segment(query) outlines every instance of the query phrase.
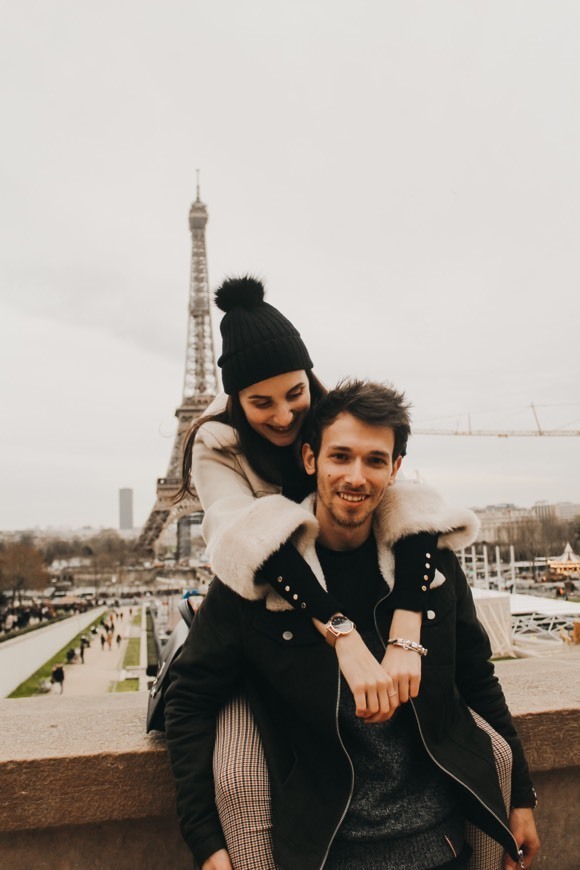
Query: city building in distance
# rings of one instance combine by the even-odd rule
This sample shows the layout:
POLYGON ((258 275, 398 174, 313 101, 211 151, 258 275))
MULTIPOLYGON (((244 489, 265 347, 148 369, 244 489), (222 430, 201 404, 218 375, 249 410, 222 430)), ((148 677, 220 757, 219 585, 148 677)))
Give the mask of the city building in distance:
POLYGON ((119 529, 122 531, 129 531, 133 529, 133 490, 130 488, 121 488, 119 491, 119 529))

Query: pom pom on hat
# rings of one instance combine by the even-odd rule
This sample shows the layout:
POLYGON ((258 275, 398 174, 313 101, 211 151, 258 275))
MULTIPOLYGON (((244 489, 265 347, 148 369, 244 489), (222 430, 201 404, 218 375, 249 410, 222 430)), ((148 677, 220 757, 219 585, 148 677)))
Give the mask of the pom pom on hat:
POLYGON ((313 364, 297 329, 283 314, 264 300, 265 291, 262 282, 251 276, 227 278, 215 293, 215 304, 225 312, 220 324, 222 339, 222 353, 217 362, 222 371, 222 379, 225 392, 230 395, 254 384, 286 372, 311 369, 313 364))
POLYGON ((263 302, 265 294, 264 286, 261 281, 252 276, 245 276, 237 278, 228 278, 223 283, 215 292, 214 296, 217 307, 227 313, 233 308, 237 306, 247 309, 251 309, 263 302))

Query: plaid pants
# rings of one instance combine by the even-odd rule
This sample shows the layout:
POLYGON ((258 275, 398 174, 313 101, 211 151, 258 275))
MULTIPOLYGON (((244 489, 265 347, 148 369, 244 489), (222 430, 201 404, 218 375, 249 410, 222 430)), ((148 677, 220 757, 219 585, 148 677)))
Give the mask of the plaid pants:
MULTIPOLYGON (((253 715, 244 696, 236 696, 219 713, 213 763, 216 804, 234 870, 276 870, 272 852, 269 778, 262 745, 253 715)), ((473 849, 473 855, 468 864, 468 870, 502 870, 503 847, 470 823, 466 823, 466 839, 473 849)), ((471 711, 478 726, 491 736, 497 772, 507 811, 510 803, 512 755, 508 743, 476 713, 471 711)))

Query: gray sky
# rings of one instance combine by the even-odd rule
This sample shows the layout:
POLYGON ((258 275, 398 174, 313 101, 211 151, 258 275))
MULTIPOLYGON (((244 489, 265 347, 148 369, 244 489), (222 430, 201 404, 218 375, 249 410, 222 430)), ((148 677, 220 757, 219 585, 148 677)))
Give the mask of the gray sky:
MULTIPOLYGON (((195 168, 201 167, 202 196, 210 211, 207 239, 211 283, 250 269, 265 277, 270 300, 298 325, 326 384, 348 374, 391 380, 412 398, 416 427, 466 426, 469 411, 474 428, 533 428, 532 400, 545 427, 580 428, 580 248, 580 7, 577 2, 356 0, 167 2, 112 0, 3 3, 0 54, 2 113, 0 228, 0 403, 2 423, 0 528, 118 523, 118 488, 134 487, 136 523, 144 522, 154 502, 156 478, 166 473, 183 379, 190 247, 187 216, 195 191, 195 168)), ((416 436, 405 464, 456 502, 473 506, 502 501, 528 505, 539 499, 580 501, 579 439, 470 439, 416 436)))

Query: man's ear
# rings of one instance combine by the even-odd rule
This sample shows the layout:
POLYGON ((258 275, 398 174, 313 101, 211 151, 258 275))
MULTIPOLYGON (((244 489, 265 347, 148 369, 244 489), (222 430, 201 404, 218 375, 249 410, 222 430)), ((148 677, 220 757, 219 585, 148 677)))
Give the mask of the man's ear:
POLYGON ((303 462, 305 470, 308 475, 314 475, 316 472, 316 459, 311 447, 309 443, 305 443, 302 447, 302 454, 303 462))
POLYGON ((403 457, 399 456, 393 465, 393 470, 390 477, 389 481, 387 485, 390 485, 394 483, 398 472, 402 463, 403 457))

